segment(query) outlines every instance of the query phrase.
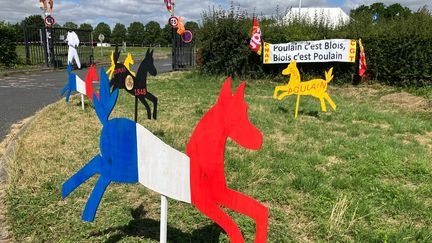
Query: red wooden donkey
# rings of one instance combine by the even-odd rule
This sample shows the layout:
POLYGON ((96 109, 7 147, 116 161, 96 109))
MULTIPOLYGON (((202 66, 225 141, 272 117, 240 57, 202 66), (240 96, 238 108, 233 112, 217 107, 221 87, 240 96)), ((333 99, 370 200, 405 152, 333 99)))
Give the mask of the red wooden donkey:
POLYGON ((242 234, 235 222, 220 207, 220 205, 251 217, 256 223, 256 233, 255 242, 266 242, 267 229, 268 225, 268 209, 257 201, 252 198, 231 189, 227 187, 224 171, 224 153, 227 137, 231 138, 240 145, 246 148, 256 150, 260 149, 263 141, 261 132, 249 122, 247 111, 248 107, 244 100, 245 82, 241 83, 236 92, 232 96, 231 85, 231 78, 227 78, 222 88, 216 105, 211 108, 204 116, 195 129, 187 146, 187 154, 190 158, 191 196, 192 203, 202 212, 224 229, 233 243, 240 242, 245 242, 242 234))

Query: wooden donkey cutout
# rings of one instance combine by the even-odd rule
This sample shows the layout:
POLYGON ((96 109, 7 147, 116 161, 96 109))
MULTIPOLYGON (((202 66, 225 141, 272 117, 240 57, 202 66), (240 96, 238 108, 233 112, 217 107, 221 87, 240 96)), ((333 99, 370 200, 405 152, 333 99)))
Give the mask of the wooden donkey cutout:
POLYGON ((99 77, 98 77, 95 64, 91 64, 89 70, 86 75, 85 81, 82 80, 79 76, 72 72, 72 67, 70 62, 67 67, 68 75, 68 82, 63 88, 61 91, 62 96, 66 94, 66 102, 69 102, 69 97, 70 99, 71 92, 75 91, 81 93, 81 94, 87 96, 91 101, 93 98, 93 94, 95 94, 98 98, 99 94, 93 92, 93 82, 95 81, 99 81, 99 77))
POLYGON ((217 102, 203 117, 196 127, 190 139, 186 149, 187 155, 172 148, 139 124, 131 120, 123 118, 108 119, 115 104, 118 94, 118 88, 111 93, 107 76, 102 69, 101 78, 100 100, 94 97, 93 101, 96 113, 103 126, 100 138, 100 152, 75 174, 62 185, 62 198, 66 197, 79 186, 95 174, 101 174, 87 202, 81 218, 86 221, 93 221, 100 202, 106 189, 111 182, 128 183, 139 183, 165 196, 188 203, 192 203, 199 210, 219 225, 226 231, 231 242, 238 243, 245 242, 242 234, 234 220, 223 210, 221 206, 231 209, 251 217, 256 223, 256 229, 255 242, 266 242, 268 222, 268 209, 254 199, 231 189, 227 185, 224 173, 224 156, 226 141, 228 136, 243 147, 254 150, 260 149, 263 141, 262 134, 249 120, 247 112, 247 105, 244 100, 245 82, 240 85, 233 95, 231 89, 231 78, 227 79, 222 88, 217 102))
POLYGON ((124 64, 118 63, 120 52, 116 46, 115 52, 112 53, 112 61, 111 66, 108 72, 110 75, 110 85, 115 89, 123 89, 135 97, 135 120, 137 120, 137 100, 139 100, 146 108, 148 119, 157 119, 157 104, 158 100, 156 96, 149 92, 147 88, 147 72, 153 76, 157 76, 157 71, 154 65, 153 52, 148 49, 143 60, 139 66, 137 74, 132 73, 129 65, 134 63, 132 57, 129 53, 124 64), (147 99, 153 103, 153 113, 152 113, 149 105, 146 100, 147 99))
POLYGON ((130 66, 133 65, 134 65, 134 61, 132 57, 131 53, 128 53, 126 58, 124 62, 124 65, 129 71, 133 76, 136 76, 136 73, 132 71, 130 66))
POLYGON ((327 72, 325 72, 325 79, 315 79, 308 81, 301 82, 300 72, 299 71, 296 64, 296 60, 291 61, 287 68, 283 70, 282 74, 286 76, 290 75, 289 82, 285 85, 275 87, 273 98, 276 99, 281 100, 287 96, 297 94, 296 108, 295 113, 295 118, 297 118, 299 106, 300 98, 301 95, 309 95, 315 97, 319 99, 321 104, 321 108, 323 112, 327 111, 326 105, 324 100, 327 100, 331 107, 336 111, 336 105, 330 97, 327 92, 328 83, 334 78, 332 74, 333 68, 332 68, 327 72), (284 91, 279 95, 279 91, 284 91))

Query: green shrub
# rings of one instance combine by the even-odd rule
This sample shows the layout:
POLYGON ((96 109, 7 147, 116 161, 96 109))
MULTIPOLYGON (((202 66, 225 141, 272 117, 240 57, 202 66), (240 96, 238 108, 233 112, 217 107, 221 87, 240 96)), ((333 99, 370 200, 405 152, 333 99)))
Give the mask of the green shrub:
MULTIPOLYGON (((246 45, 242 42, 248 38, 247 30, 250 24, 244 16, 243 13, 237 13, 233 10, 227 11, 214 9, 203 14, 203 26, 197 33, 199 42, 200 54, 200 59, 202 63, 202 70, 209 73, 232 75, 242 75, 251 70, 249 63, 253 56, 246 45)), ((255 62, 251 61, 251 63, 258 63, 259 59, 255 62)))
POLYGON ((0 63, 9 66, 17 62, 18 56, 17 58, 16 49, 16 33, 15 29, 11 26, 3 22, 0 22, 0 63))
MULTIPOLYGON (((391 85, 422 87, 432 85, 432 14, 424 8, 415 13, 384 19, 375 24, 371 22, 370 14, 356 14, 356 18, 348 25, 334 29, 327 27, 324 21, 319 20, 312 24, 301 20, 295 20, 288 23, 283 23, 280 16, 269 18, 260 17, 260 23, 263 39, 271 43, 284 43, 294 41, 315 40, 337 38, 355 39, 363 38, 367 59, 368 69, 367 73, 369 77, 391 85)), ((260 57, 250 51, 244 43, 249 37, 252 26, 252 19, 244 12, 232 8, 228 11, 218 10, 207 11, 203 15, 203 26, 197 35, 202 61, 202 70, 209 73, 236 75, 251 77, 277 76, 286 65, 263 65, 260 57)), ((335 81, 342 83, 352 82, 357 73, 358 63, 301 63, 299 67, 305 79, 311 76, 322 76, 325 70, 334 67, 335 81)))

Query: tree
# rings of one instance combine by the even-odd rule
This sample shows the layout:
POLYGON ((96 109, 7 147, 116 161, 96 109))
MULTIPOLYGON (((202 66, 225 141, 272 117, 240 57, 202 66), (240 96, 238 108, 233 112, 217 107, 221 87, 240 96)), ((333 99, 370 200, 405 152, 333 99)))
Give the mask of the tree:
POLYGON ((190 31, 194 34, 199 30, 199 26, 198 23, 197 23, 193 21, 189 21, 185 23, 185 28, 190 31))
POLYGON ((369 6, 363 5, 360 6, 355 9, 352 9, 350 13, 350 17, 354 19, 358 19, 358 18, 363 16, 365 15, 369 15, 371 16, 372 14, 370 10, 369 6))
POLYGON ((80 30, 88 30, 93 31, 93 28, 91 24, 86 23, 82 23, 79 27, 80 30))
POLYGON ((121 24, 122 23, 117 23, 114 28, 112 32, 112 42, 116 44, 119 44, 126 40, 126 36, 127 32, 125 25, 121 24))
POLYGON ((72 29, 78 29, 78 25, 72 22, 66 22, 63 26, 63 28, 72 29))
POLYGON ((401 6, 399 3, 395 3, 397 4, 393 4, 387 7, 386 8, 384 12, 384 17, 386 18, 403 17, 407 17, 410 13, 411 15, 411 11, 409 8, 401 6))
POLYGON ((111 30, 109 25, 103 22, 102 22, 98 24, 94 30, 94 36, 93 34, 94 41, 99 41, 98 36, 101 34, 103 34, 105 38, 104 41, 105 42, 109 42, 110 40, 111 34, 111 30))
POLYGON ((24 40, 24 35, 23 30, 24 32, 23 26, 19 23, 17 23, 13 25, 14 30, 15 28, 16 38, 16 42, 23 42, 24 40))
POLYGON ((369 8, 372 13, 377 13, 382 16, 384 14, 385 10, 386 7, 385 7, 384 3, 378 2, 377 3, 373 3, 369 8))
POLYGON ((44 19, 40 16, 42 15, 32 15, 30 16, 25 18, 21 23, 22 26, 30 26, 43 27, 44 25, 44 19))
POLYGON ((145 44, 150 45, 159 44, 161 32, 160 24, 154 21, 149 21, 145 26, 145 35, 144 40, 145 38, 145 44))
POLYGON ((145 28, 143 24, 139 22, 134 22, 130 24, 127 30, 127 39, 129 43, 138 44, 143 44, 144 40, 145 30, 145 28))
POLYGON ((160 44, 165 45, 171 44, 172 42, 172 32, 173 30, 171 26, 167 24, 166 24, 162 30, 161 31, 160 40, 160 44))
POLYGON ((17 47, 16 40, 16 32, 15 28, 11 25, 0 21, 0 63, 2 63, 6 65, 6 66, 10 66, 13 64, 17 62, 18 58, 16 52, 16 45, 17 47))

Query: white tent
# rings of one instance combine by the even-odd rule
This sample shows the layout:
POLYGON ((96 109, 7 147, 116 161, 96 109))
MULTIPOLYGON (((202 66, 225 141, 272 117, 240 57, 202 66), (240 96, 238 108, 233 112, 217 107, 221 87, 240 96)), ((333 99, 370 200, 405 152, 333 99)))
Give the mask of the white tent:
POLYGON ((286 16, 284 17, 284 21, 288 22, 292 22, 294 20, 298 20, 300 19, 312 24, 314 23, 318 23, 322 22, 326 24, 332 28, 345 25, 349 23, 350 17, 340 8, 291 8, 288 12, 286 16))

